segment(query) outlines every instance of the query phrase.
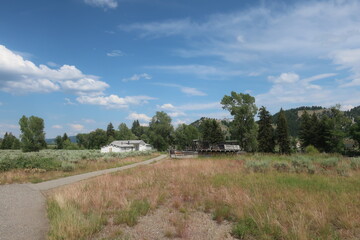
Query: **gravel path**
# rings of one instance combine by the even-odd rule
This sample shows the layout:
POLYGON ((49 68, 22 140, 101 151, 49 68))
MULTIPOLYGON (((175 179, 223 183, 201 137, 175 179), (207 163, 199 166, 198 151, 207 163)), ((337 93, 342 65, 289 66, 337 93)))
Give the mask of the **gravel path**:
POLYGON ((74 183, 83 180, 105 174, 128 169, 131 168, 152 163, 164 159, 167 155, 162 155, 152 159, 137 163, 121 167, 97 171, 68 177, 35 184, 22 184, 0 185, 0 240, 21 240, 25 239, 34 240, 41 240, 46 239, 46 234, 48 230, 48 222, 46 214, 46 199, 40 192, 68 184, 74 183))

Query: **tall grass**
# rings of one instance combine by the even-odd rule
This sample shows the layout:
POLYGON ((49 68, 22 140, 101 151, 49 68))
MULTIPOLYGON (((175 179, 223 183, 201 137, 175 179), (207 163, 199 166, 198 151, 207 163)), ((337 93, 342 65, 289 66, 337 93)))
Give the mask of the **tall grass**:
MULTIPOLYGON (((171 160, 150 166, 146 166, 113 175, 106 176, 58 189, 55 196, 61 196, 61 198, 51 197, 52 201, 69 204, 76 207, 84 214, 91 212, 95 213, 99 216, 105 216, 109 219, 116 218, 121 212, 121 222, 127 222, 130 215, 138 217, 143 214, 130 214, 132 202, 138 199, 146 199, 150 209, 165 205, 176 210, 187 209, 210 212, 214 220, 220 222, 224 220, 232 221, 234 226, 232 232, 233 236, 242 239, 357 239, 360 233, 360 171, 349 168, 349 174, 346 178, 337 173, 336 168, 343 164, 350 166, 350 159, 340 157, 337 166, 324 169, 321 165, 322 160, 334 156, 326 156, 314 157, 302 156, 250 155, 228 159, 224 158, 196 159, 171 160), (268 171, 249 171, 246 161, 268 161, 268 171), (283 163, 291 169, 287 171, 278 171, 273 165, 283 163), (309 163, 316 169, 314 173, 308 173, 309 163), (307 170, 301 171, 294 170, 298 166, 307 170)), ((130 225, 137 222, 131 220, 130 225)))

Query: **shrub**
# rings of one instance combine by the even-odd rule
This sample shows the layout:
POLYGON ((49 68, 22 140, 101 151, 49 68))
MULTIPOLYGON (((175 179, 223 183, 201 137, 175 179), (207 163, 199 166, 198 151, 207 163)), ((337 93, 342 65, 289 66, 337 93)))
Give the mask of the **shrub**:
POLYGON ((75 165, 72 163, 65 161, 63 163, 62 161, 61 167, 62 171, 66 172, 70 172, 75 170, 75 165))
POLYGON ((310 174, 314 174, 315 172, 315 167, 312 163, 311 159, 305 156, 295 156, 294 158, 293 156, 291 163, 297 173, 306 172, 310 174))
POLYGON ((330 157, 332 158, 327 158, 322 160, 320 163, 321 167, 325 169, 330 169, 328 168, 336 167, 338 165, 339 159, 340 158, 334 157, 330 157))
POLYGON ((266 172, 269 168, 269 162, 267 161, 261 161, 247 160, 245 164, 245 168, 251 171, 256 172, 266 172))
POLYGON ((350 165, 353 170, 359 170, 360 168, 360 157, 356 158, 352 158, 350 161, 350 165))
POLYGON ((317 148, 312 145, 307 145, 309 146, 306 146, 304 150, 306 152, 304 153, 311 154, 318 154, 319 152, 317 148))
POLYGON ((291 167, 289 164, 290 163, 284 162, 274 162, 273 164, 273 168, 274 168, 279 172, 289 172, 291 167))

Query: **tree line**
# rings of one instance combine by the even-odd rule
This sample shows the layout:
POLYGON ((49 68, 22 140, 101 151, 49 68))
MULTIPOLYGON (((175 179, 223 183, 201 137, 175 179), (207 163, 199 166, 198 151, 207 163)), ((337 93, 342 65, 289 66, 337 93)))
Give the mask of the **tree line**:
MULTIPOLYGON (((199 140, 210 145, 221 143, 227 140, 237 140, 242 150, 249 152, 259 152, 287 154, 312 146, 322 152, 336 152, 341 153, 345 150, 344 139, 353 139, 359 146, 360 140, 360 119, 352 119, 342 112, 338 106, 316 113, 310 114, 305 110, 313 108, 305 108, 300 118, 299 137, 290 136, 287 116, 281 108, 275 120, 268 110, 263 106, 258 109, 255 103, 255 98, 248 94, 232 92, 230 95, 225 95, 221 101, 222 108, 228 111, 234 117, 232 121, 225 122, 214 119, 204 118, 196 124, 181 124, 175 129, 172 124, 172 119, 168 114, 162 111, 156 112, 147 126, 141 126, 138 120, 133 121, 131 128, 122 122, 116 130, 111 122, 107 126, 106 130, 97 129, 89 133, 81 133, 76 136, 77 143, 72 143, 66 133, 55 138, 56 149, 97 149, 116 140, 143 140, 151 145, 159 151, 164 151, 170 148, 175 148, 182 150, 191 148, 195 139, 199 140), (257 115, 258 120, 254 119, 257 115)), ((19 140, 10 133, 6 133, 0 144, 1 149, 21 149, 25 151, 38 151, 48 146, 45 141, 44 120, 35 116, 28 117, 24 116, 19 121, 21 133, 19 140)))

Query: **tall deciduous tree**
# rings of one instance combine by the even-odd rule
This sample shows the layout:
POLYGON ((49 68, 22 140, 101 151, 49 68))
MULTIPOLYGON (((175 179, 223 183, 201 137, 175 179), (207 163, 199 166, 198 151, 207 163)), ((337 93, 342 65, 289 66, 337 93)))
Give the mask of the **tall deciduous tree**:
POLYGON ((153 116, 151 121, 149 125, 148 136, 150 142, 156 149, 160 151, 164 151, 168 149, 171 144, 172 146, 173 140, 173 132, 174 130, 172 125, 171 124, 171 118, 165 112, 161 111, 162 112, 156 112, 155 116, 153 116))
POLYGON ((34 116, 29 117, 23 116, 19 121, 20 128, 21 132, 21 147, 24 152, 37 151, 38 151, 43 148, 46 148, 45 136, 44 127, 44 120, 41 118, 34 116))
POLYGON ((259 116, 258 129, 258 151, 263 152, 273 153, 275 150, 275 139, 274 130, 272 124, 272 117, 270 113, 268 112, 264 106, 262 106, 259 111, 258 118, 259 116))
POLYGON ((257 112, 257 108, 255 104, 255 98, 249 95, 250 94, 237 93, 233 91, 230 96, 225 95, 222 100, 221 103, 224 109, 228 110, 233 117, 234 115, 233 128, 233 136, 239 139, 240 147, 246 151, 257 151, 257 125, 254 119, 257 112))
POLYGON ((350 131, 350 137, 360 145, 360 118, 358 118, 354 121, 356 122, 351 126, 350 131))
POLYGON ((136 139, 136 137, 132 132, 127 126, 125 123, 121 123, 119 126, 119 131, 117 133, 116 139, 119 140, 132 140, 136 139))
POLYGON ((279 146, 279 152, 282 154, 290 154, 291 152, 289 135, 287 121, 285 114, 282 108, 281 108, 277 122, 276 135, 277 142, 279 146))

